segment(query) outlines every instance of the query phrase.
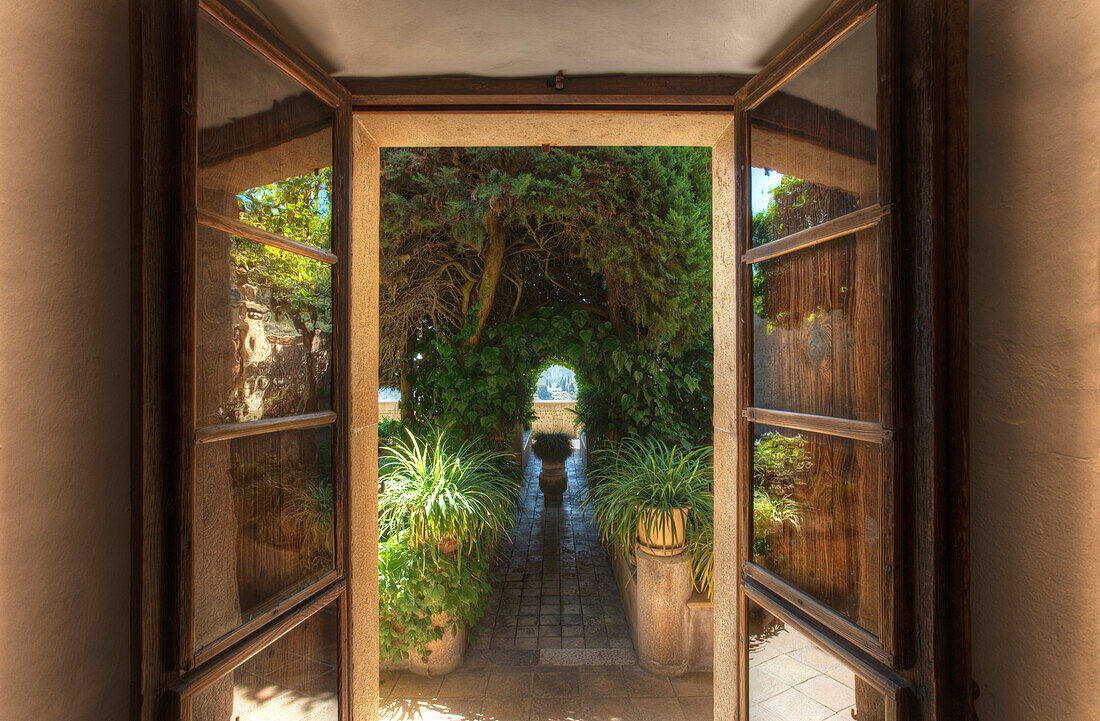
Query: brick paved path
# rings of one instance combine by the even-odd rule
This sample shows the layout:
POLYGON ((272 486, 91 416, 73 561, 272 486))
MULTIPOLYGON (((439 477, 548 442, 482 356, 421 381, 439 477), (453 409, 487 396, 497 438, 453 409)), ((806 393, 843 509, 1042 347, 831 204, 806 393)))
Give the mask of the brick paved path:
MULTIPOLYGON (((501 549, 502 556, 495 569, 497 577, 487 614, 482 621, 482 634, 473 648, 500 650, 568 649, 619 649, 619 654, 604 654, 604 664, 612 655, 617 663, 633 663, 633 646, 609 559, 599 540, 591 514, 581 513, 585 485, 584 466, 581 452, 577 449, 567 462, 568 486, 561 505, 546 505, 537 485, 542 463, 533 455, 528 465, 520 500, 521 509, 509 541, 501 549)), ((559 658, 563 654, 542 654, 559 658)))

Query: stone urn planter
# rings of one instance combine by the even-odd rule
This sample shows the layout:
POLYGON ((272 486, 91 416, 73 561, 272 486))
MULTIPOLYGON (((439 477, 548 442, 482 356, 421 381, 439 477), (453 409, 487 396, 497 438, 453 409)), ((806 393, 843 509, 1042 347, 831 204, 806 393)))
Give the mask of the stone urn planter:
POLYGON ((427 661, 423 660, 419 649, 411 649, 409 656, 409 670, 418 675, 430 677, 450 673, 462 665, 467 644, 467 630, 463 627, 453 629, 446 627, 450 618, 443 613, 432 616, 433 625, 444 627, 442 638, 428 643, 423 647, 428 653, 427 661))
POLYGON ((542 464, 542 470, 539 477, 539 487, 544 496, 544 501, 548 503, 560 503, 567 488, 567 473, 564 464, 573 452, 572 439, 567 433, 536 433, 532 442, 532 451, 542 464))

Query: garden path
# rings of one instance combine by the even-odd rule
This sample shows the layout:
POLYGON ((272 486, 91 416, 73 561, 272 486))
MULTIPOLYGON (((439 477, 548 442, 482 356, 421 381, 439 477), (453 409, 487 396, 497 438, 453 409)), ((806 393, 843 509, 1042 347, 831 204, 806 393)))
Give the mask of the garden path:
POLYGON ((497 578, 479 638, 468 651, 462 669, 443 677, 425 678, 406 672, 384 674, 380 684, 382 721, 554 721, 711 721, 711 673, 692 673, 675 680, 654 676, 637 667, 634 649, 611 566, 591 516, 580 511, 585 483, 583 454, 577 449, 567 463, 569 484, 561 506, 545 506, 537 486, 541 463, 533 456, 527 465, 516 523, 495 570, 497 578))

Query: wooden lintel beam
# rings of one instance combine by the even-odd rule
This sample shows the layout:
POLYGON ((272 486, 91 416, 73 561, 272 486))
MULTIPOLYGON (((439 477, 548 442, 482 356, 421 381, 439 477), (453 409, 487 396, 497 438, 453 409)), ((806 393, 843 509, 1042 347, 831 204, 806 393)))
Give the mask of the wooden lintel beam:
POLYGON ((463 75, 371 78, 353 77, 336 79, 351 93, 353 105, 358 109, 460 105, 467 106, 631 106, 732 108, 733 96, 749 77, 740 75, 639 75, 627 74, 570 76, 562 74, 549 76, 506 78, 463 75))

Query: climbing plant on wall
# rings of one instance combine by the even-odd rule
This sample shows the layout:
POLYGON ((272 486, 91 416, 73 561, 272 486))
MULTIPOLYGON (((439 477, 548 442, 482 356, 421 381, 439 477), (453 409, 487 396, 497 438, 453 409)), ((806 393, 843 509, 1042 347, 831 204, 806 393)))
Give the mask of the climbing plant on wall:
POLYGON ((577 370, 580 395, 578 410, 592 442, 634 434, 652 436, 671 442, 699 444, 710 438, 713 353, 708 340, 680 353, 652 347, 574 305, 541 309, 526 317, 513 319, 490 328, 476 348, 465 344, 474 327, 472 318, 457 335, 428 332, 417 347, 409 378, 416 391, 403 401, 411 411, 413 422, 449 425, 495 441, 507 441, 517 424, 531 419, 533 391, 540 372, 551 363, 564 363, 577 370))

